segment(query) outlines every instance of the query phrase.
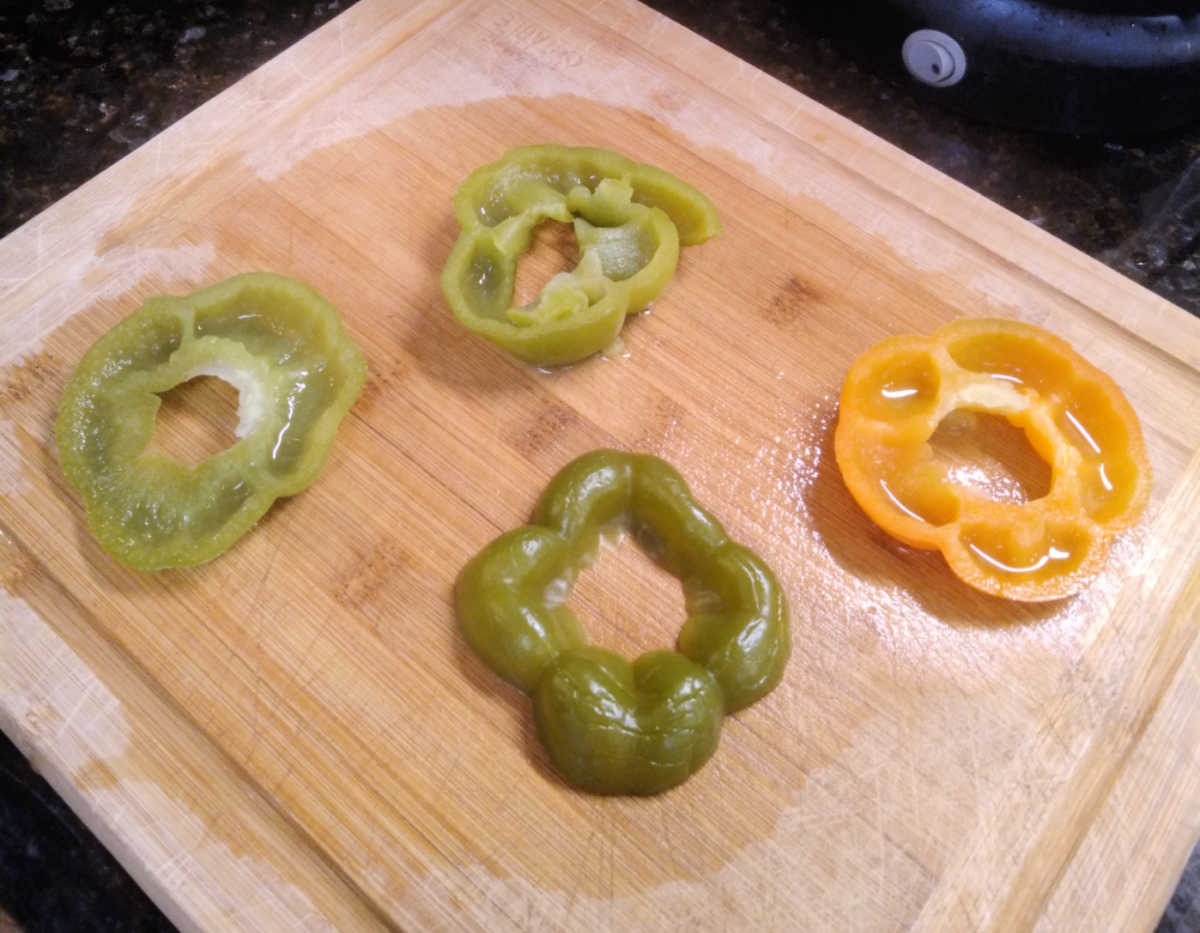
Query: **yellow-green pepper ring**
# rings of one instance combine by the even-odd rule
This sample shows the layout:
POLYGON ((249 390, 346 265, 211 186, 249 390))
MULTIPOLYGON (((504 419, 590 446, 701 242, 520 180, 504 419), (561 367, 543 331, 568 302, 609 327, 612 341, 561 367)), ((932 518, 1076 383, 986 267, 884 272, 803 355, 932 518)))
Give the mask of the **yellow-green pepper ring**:
POLYGON ((465 566, 455 585, 456 614, 467 642, 494 672, 531 696, 538 734, 555 765, 574 786, 604 794, 654 794, 676 786, 701 766, 717 747, 723 715, 751 704, 777 685, 790 651, 785 597, 767 566, 749 550, 729 540, 719 522, 694 501, 682 477, 658 457, 602 450, 579 457, 556 475, 539 500, 532 523, 499 536, 465 566), (611 652, 587 645, 586 634, 565 600, 578 572, 594 552, 603 529, 628 528, 651 555, 683 583, 688 617, 674 651, 647 652, 632 663, 611 652))
MULTIPOLYGON (((545 144, 513 148, 497 161, 474 171, 460 186, 454 200, 456 216, 463 230, 493 226, 540 204, 557 204, 565 194, 580 186, 594 191, 604 179, 616 179, 631 188, 633 202, 664 210, 678 230, 681 245, 700 244, 721 233, 720 219, 712 202, 698 190, 660 167, 632 161, 614 152, 597 148, 545 144)), ((611 225, 611 221, 601 219, 594 222, 611 225)))
POLYGON ((456 194, 455 209, 462 231, 443 270, 441 287, 459 323, 528 362, 551 366, 573 362, 600 351, 614 341, 628 312, 642 309, 657 297, 674 274, 680 244, 699 243, 720 231, 715 208, 700 192, 661 169, 635 163, 607 150, 547 145, 518 148, 466 178, 456 194), (551 278, 531 307, 512 307, 517 260, 530 246, 533 228, 548 219, 573 222, 581 256, 577 268, 551 278))
POLYGON ((315 478, 325 461, 339 422, 361 390, 367 372, 363 357, 344 330, 334 307, 305 284, 276 274, 254 273, 235 277, 183 297, 155 296, 101 337, 84 356, 63 391, 55 430, 63 473, 82 496, 91 529, 102 546, 121 561, 137 569, 150 570, 201 563, 223 552, 256 522, 277 497, 297 494, 315 478), (149 446, 160 401, 158 394, 199 375, 218 375, 239 389, 238 442, 190 468, 149 446))

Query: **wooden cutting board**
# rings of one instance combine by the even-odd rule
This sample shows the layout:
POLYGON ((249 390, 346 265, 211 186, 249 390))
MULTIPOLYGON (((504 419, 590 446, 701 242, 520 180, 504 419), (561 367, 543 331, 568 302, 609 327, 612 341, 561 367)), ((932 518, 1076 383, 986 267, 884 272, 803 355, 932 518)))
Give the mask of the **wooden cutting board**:
MULTIPOLYGON (((408 5, 365 0, 0 243, 0 723, 179 925, 211 929, 945 929, 1139 929, 1153 925, 1200 830, 1200 419, 1200 322, 658 15, 627 0, 436 0, 408 5), (716 757, 683 787, 656 799, 601 799, 572 791, 553 774, 533 735, 527 699, 489 674, 458 637, 449 602, 454 574, 493 535, 523 522, 547 479, 575 455, 602 445, 656 452, 681 469, 700 499, 777 571, 792 605, 795 651, 783 683, 768 699, 728 719, 716 757), (937 556, 905 550, 877 530, 849 499, 830 455, 837 394, 851 360, 878 339, 980 314, 1020 317, 1054 329, 1120 382, 1143 421, 1157 482, 1145 521, 1118 543, 1105 574, 1079 597, 1035 609, 982 597, 955 582, 937 556), (181 293, 251 268, 304 278, 339 307, 372 372, 316 485, 278 506, 229 553, 201 568, 145 576, 122 568, 96 547, 57 465, 51 430, 61 386, 88 345, 152 293, 181 293), (522 366, 456 326, 440 297, 437 274, 457 233, 449 201, 460 178, 515 145, 540 141, 607 146, 670 169, 712 195, 726 223, 722 237, 684 252, 675 281, 651 311, 626 324, 622 350, 552 374, 522 366)), ((626 653, 670 646, 681 622, 680 589, 629 546, 604 553, 573 597, 594 641, 626 653)), ((200 444, 207 415, 229 418, 229 397, 203 385, 170 405, 177 444, 200 444)), ((563 238, 548 234, 522 269, 523 288, 562 264, 563 238)), ((1015 452, 1005 482, 1037 484, 1015 452)))

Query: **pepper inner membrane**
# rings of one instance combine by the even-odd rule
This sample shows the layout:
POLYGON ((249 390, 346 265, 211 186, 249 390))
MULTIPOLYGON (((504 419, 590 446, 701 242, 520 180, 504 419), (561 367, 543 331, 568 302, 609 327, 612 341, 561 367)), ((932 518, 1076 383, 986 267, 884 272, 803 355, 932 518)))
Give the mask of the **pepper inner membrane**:
POLYGON ((156 417, 152 445, 183 465, 191 467, 232 446, 238 439, 235 432, 238 422, 239 394, 237 388, 217 376, 199 375, 159 394, 160 404, 156 417))
POLYGON ((242 344, 252 356, 266 358, 278 367, 293 363, 296 356, 310 351, 313 346, 322 346, 326 340, 321 323, 313 320, 303 310, 278 301, 270 291, 248 289, 238 295, 235 304, 227 303, 196 309, 194 331, 196 337, 222 337, 242 344))
POLYGON ((951 342, 947 347, 949 354, 959 366, 972 372, 985 374, 1012 384, 1029 386, 1042 395, 1050 394, 1068 383, 1072 377, 1072 366, 1058 351, 1045 345, 1037 337, 990 332, 985 334, 964 337, 951 342))
POLYGON ((890 422, 903 418, 920 418, 932 410, 937 403, 940 387, 940 373, 934 360, 924 350, 899 354, 895 357, 881 361, 867 377, 863 379, 858 389, 859 407, 867 416, 878 420, 890 422))

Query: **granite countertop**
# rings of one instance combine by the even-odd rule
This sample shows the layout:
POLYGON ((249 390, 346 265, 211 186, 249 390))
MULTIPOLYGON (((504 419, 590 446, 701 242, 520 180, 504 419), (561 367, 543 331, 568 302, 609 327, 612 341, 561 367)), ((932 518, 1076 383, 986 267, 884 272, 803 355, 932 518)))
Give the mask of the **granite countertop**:
MULTIPOLYGON (((818 10, 790 9, 760 0, 656 0, 651 6, 1189 311, 1200 314, 1200 125, 1145 138, 1076 138, 997 128, 932 107, 914 94, 892 55, 881 56, 854 34, 863 24, 846 16, 847 4, 807 4, 818 10)), ((174 7, 125 2, 98 5, 70 0, 35 0, 20 12, 0 12, 0 235, 4 235, 349 5, 349 0, 225 0, 174 7)), ((172 928, 7 739, 0 735, 0 931, 7 929, 5 911, 25 930, 155 930, 172 928)), ((1200 855, 1198 848, 1158 928, 1160 933, 1200 930, 1200 855)))

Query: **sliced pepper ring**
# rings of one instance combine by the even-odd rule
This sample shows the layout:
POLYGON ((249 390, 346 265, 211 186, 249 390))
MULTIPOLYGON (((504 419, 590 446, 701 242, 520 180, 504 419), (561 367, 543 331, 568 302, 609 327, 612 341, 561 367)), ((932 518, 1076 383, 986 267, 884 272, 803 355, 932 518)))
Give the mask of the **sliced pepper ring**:
POLYGON ((703 194, 661 169, 632 162, 618 154, 594 148, 542 145, 513 149, 497 162, 475 171, 460 185, 455 197, 455 212, 462 230, 442 272, 442 289, 459 323, 528 362, 547 367, 571 363, 604 349, 616 339, 627 313, 645 308, 660 294, 674 274, 680 246, 702 242, 721 231, 715 208, 703 194), (512 307, 518 257, 529 249, 534 229, 545 220, 572 222, 581 256, 576 269, 553 276, 530 306, 512 307))
POLYGON ((363 357, 343 328, 335 308, 305 284, 276 274, 243 274, 183 297, 155 296, 105 334, 87 351, 63 391, 55 430, 63 473, 83 497, 89 525, 104 550, 135 569, 152 570, 202 563, 226 550, 262 516, 277 497, 295 495, 314 479, 325 462, 339 422, 359 393, 367 373, 363 357), (161 393, 201 374, 221 377, 239 389, 238 441, 191 468, 150 446, 161 393))
POLYGON ((468 644, 495 673, 531 696, 538 735, 558 770, 576 787, 601 794, 655 794, 676 786, 697 770, 716 749, 723 715, 754 703, 777 685, 790 652, 785 596, 767 566, 748 549, 729 540, 718 521, 694 501, 681 475, 659 458, 600 449, 576 459, 554 477, 537 504, 531 523, 497 537, 465 566, 455 585, 456 615, 468 644), (602 530, 627 528, 663 567, 683 582, 688 617, 674 651, 649 651, 632 662, 588 643, 581 624, 565 601, 577 574, 595 552, 602 530))
POLYGON ((1136 522, 1148 499, 1152 474, 1136 414, 1116 384, 1061 339, 1033 325, 1003 319, 961 319, 927 337, 901 336, 886 339, 859 357, 848 373, 842 392, 835 438, 835 457, 847 487, 864 511, 884 530, 913 547, 940 550, 956 575, 979 590, 1014 600, 1044 601, 1076 594, 1100 571, 1113 537, 1136 522), (999 415, 1024 431, 1032 446, 1051 468, 1051 483, 1046 495, 1023 503, 998 502, 953 481, 928 442, 946 414, 959 408, 999 415))

